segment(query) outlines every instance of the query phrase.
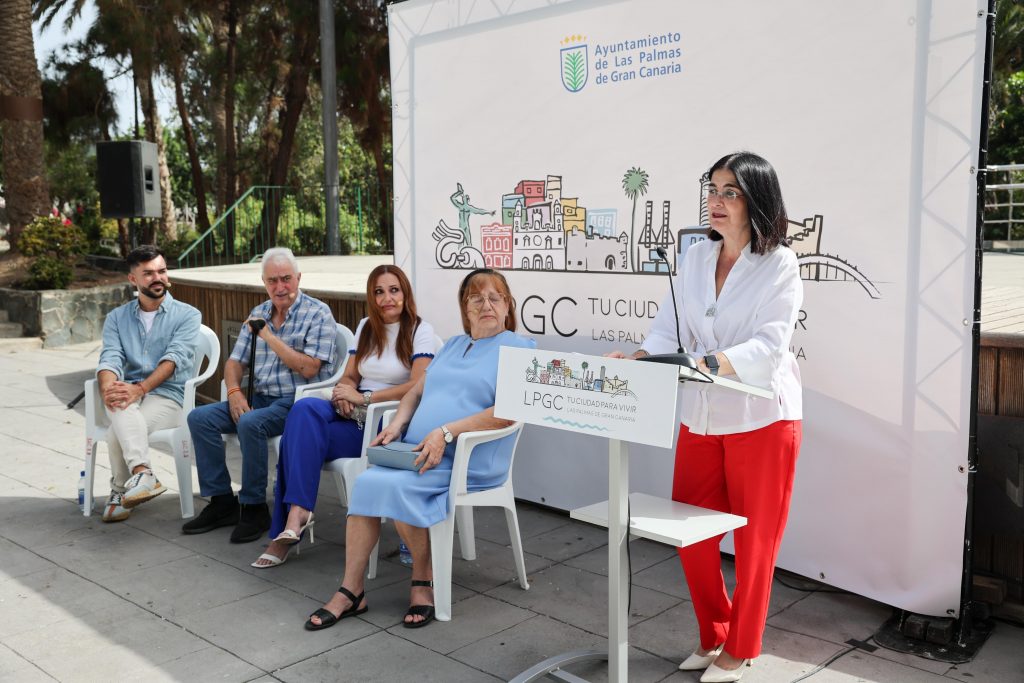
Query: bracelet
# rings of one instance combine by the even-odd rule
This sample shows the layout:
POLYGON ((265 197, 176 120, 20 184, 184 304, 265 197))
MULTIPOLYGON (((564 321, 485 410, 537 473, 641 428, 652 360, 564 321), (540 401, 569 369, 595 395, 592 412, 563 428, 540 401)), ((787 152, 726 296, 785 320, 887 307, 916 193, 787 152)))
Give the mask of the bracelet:
POLYGON ((236 392, 240 392, 243 390, 239 387, 235 387, 228 390, 226 395, 229 397, 234 393, 236 392))
POLYGON ((145 387, 142 382, 138 382, 137 384, 143 392, 143 396, 147 395, 148 391, 145 387))

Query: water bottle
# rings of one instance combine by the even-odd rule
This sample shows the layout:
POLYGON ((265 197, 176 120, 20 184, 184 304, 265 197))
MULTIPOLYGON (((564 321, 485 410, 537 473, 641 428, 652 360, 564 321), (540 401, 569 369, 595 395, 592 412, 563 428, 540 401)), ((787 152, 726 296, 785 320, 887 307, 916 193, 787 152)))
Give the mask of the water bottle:
POLYGON ((400 542, 399 549, 399 556, 400 562, 404 565, 408 566, 412 566, 413 560, 411 553, 408 548, 404 542, 400 542))
POLYGON ((78 503, 83 515, 85 512, 85 491, 86 479, 84 470, 80 472, 80 478, 78 484, 78 503))

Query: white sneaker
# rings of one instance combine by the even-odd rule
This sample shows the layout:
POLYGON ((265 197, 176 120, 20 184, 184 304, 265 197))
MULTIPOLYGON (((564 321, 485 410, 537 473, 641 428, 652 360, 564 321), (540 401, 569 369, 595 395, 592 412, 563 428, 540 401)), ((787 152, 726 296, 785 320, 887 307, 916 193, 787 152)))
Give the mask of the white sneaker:
POLYGON ((123 521, 129 517, 131 510, 124 507, 121 493, 116 491, 112 491, 105 504, 103 510, 102 521, 109 523, 123 521))
POLYGON ((150 469, 146 469, 132 476, 125 484, 125 492, 122 497, 122 505, 126 508, 131 509, 154 498, 168 490, 159 481, 150 469))

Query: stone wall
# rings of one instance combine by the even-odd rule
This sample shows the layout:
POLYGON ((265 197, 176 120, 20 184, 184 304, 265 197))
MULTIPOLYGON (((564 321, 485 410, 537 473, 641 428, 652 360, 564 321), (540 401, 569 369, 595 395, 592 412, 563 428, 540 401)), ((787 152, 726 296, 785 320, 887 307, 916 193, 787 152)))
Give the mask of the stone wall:
POLYGON ((10 321, 23 323, 26 335, 42 337, 46 348, 101 339, 103 323, 108 312, 133 298, 133 288, 126 283, 78 290, 17 290, 0 288, 0 308, 7 309, 10 321))

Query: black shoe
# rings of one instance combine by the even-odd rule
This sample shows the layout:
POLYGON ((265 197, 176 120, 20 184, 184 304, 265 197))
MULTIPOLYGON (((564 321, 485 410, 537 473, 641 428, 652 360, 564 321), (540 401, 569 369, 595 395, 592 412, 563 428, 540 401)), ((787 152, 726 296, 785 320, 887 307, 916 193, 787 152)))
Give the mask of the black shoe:
POLYGON ((214 495, 210 502, 202 511, 199 516, 183 525, 181 530, 185 534, 199 534, 206 533, 220 527, 235 525, 239 520, 239 505, 236 497, 232 494, 214 495))
POLYGON ((231 543, 245 543, 257 540, 270 529, 271 521, 268 507, 266 503, 252 505, 242 504, 237 524, 230 537, 231 543))

